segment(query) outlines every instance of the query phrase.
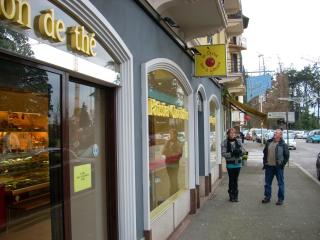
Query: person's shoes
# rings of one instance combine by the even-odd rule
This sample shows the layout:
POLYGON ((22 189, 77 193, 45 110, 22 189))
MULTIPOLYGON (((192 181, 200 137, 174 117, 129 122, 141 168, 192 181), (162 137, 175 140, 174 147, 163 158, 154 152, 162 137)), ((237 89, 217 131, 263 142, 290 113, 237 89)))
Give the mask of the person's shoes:
POLYGON ((269 203, 270 201, 270 199, 268 198, 264 198, 262 201, 262 203, 269 203))
POLYGON ((234 202, 239 202, 238 198, 234 198, 233 201, 234 202))
POLYGON ((276 203, 276 205, 281 206, 279 205, 283 205, 283 201, 282 200, 278 200, 276 203))

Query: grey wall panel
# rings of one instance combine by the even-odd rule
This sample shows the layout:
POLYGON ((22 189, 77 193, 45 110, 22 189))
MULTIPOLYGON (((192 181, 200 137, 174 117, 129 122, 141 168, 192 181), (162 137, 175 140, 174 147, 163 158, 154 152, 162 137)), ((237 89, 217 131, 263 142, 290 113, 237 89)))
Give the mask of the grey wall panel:
POLYGON ((137 206, 136 210, 137 214, 137 239, 143 238, 143 195, 142 172, 142 161, 141 144, 142 140, 141 131, 142 126, 141 111, 141 64, 155 58, 166 58, 175 62, 184 72, 189 79, 191 79, 193 62, 186 54, 148 15, 135 1, 131 0, 90 0, 104 16, 117 32, 132 53, 134 62, 133 69, 134 93, 135 97, 134 101, 135 111, 135 141, 136 145, 135 149, 136 169, 136 186, 137 206))
POLYGON ((206 100, 210 100, 209 99, 211 95, 215 95, 218 99, 219 100, 219 104, 221 104, 221 89, 214 84, 213 81, 208 78, 193 78, 191 81, 191 82, 194 92, 195 95, 200 83, 205 88, 206 96, 208 99, 206 100))

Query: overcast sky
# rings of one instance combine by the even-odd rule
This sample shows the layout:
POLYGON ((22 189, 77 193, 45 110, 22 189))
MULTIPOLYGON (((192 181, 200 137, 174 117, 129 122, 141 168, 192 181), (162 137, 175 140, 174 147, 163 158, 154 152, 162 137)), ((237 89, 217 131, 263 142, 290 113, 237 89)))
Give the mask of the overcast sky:
MULTIPOLYGON (((242 6, 243 14, 250 18, 248 28, 244 30, 243 37, 245 37, 247 42, 247 50, 243 51, 243 60, 246 71, 255 71, 259 70, 259 59, 258 55, 263 54, 264 58, 266 70, 271 70, 276 71, 279 67, 279 60, 286 69, 292 65, 297 69, 301 69, 302 67, 313 63, 302 58, 318 61, 320 60, 320 0, 242 0, 242 6)), ((260 57, 260 67, 262 70, 262 57, 260 57)))

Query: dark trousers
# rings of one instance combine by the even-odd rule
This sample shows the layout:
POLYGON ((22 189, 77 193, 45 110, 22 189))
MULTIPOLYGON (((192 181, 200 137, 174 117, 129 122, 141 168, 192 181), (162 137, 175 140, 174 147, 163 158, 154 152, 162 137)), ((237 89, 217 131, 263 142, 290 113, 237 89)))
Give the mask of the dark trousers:
POLYGON ((284 181, 284 169, 279 166, 266 166, 265 171, 265 193, 264 191, 265 198, 269 199, 271 198, 272 190, 272 183, 274 176, 276 176, 278 183, 278 200, 283 201, 284 199, 285 188, 284 181))
POLYGON ((227 168, 229 179, 229 187, 228 192, 231 200, 232 199, 237 199, 238 197, 238 179, 240 171, 241 168, 227 168))

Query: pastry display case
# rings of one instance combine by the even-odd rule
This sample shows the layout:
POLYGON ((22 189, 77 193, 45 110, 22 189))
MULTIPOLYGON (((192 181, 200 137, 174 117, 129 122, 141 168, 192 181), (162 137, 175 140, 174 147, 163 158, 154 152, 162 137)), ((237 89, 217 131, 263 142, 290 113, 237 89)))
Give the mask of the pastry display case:
POLYGON ((18 112, 0 111, 0 184, 4 186, 7 202, 7 208, 14 208, 25 207, 24 203, 28 201, 29 207, 36 203, 38 196, 49 195, 49 154, 46 150, 48 146, 48 117, 37 113, 18 112))

